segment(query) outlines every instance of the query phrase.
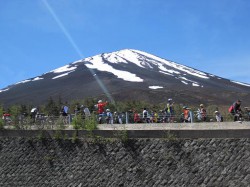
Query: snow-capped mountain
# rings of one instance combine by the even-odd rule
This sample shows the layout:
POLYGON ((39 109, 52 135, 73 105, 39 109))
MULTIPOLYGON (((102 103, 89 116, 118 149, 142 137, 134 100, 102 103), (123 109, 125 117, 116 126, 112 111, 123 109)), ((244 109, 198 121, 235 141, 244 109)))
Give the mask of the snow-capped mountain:
POLYGON ((169 97, 173 98, 177 101, 184 103, 214 103, 227 104, 238 98, 242 98, 250 101, 249 97, 250 93, 250 85, 229 80, 179 64, 138 50, 126 49, 110 53, 105 53, 79 60, 36 77, 25 80, 0 90, 0 101, 6 104, 22 103, 39 104, 45 102, 49 97, 56 98, 60 97, 64 100, 79 99, 83 99, 87 97, 105 97, 109 99, 120 100, 146 100, 150 102, 164 102, 169 97))

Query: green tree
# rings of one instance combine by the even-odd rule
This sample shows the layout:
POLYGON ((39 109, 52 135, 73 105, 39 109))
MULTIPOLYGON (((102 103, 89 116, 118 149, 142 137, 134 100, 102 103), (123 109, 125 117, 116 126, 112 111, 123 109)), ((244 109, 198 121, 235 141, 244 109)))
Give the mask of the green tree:
POLYGON ((21 106, 19 105, 12 105, 8 110, 11 115, 11 117, 15 125, 18 124, 18 118, 21 113, 21 106))
POLYGON ((97 104, 97 99, 91 98, 87 98, 84 100, 84 104, 88 107, 91 112, 94 111, 96 111, 95 105, 97 104))
POLYGON ((45 106, 45 111, 48 115, 53 116, 59 116, 60 112, 60 108, 59 107, 55 102, 52 97, 50 97, 46 105, 45 106))

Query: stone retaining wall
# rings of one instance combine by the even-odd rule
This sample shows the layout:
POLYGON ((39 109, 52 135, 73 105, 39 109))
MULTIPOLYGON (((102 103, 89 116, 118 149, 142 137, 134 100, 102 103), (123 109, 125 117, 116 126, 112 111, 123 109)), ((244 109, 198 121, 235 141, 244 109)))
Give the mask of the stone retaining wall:
POLYGON ((48 138, 44 139, 40 137, 34 138, 0 137, 0 186, 45 186, 74 186, 78 187, 87 186, 102 186, 106 187, 115 186, 139 186, 143 187, 162 186, 232 186, 249 186, 250 182, 250 139, 178 139, 169 137, 158 139, 122 139, 123 141, 106 138, 102 139, 97 138, 91 139, 57 139, 48 138))

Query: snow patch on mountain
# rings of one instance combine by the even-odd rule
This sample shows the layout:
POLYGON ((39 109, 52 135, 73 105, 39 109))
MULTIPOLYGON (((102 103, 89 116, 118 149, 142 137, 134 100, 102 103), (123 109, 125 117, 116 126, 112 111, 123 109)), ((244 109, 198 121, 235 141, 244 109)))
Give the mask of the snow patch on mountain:
POLYGON ((186 85, 188 85, 188 82, 184 81, 180 81, 186 85))
POLYGON ((76 69, 78 67, 74 66, 66 65, 64 66, 51 71, 49 72, 57 73, 61 73, 71 71, 76 69))
POLYGON ((15 85, 16 85, 29 82, 33 80, 28 79, 26 80, 24 80, 16 83, 15 85))
POLYGON ((143 79, 137 76, 137 75, 126 71, 118 70, 114 68, 110 65, 106 63, 103 61, 103 57, 100 55, 96 55, 96 56, 84 59, 84 61, 90 62, 91 63, 85 64, 88 68, 92 69, 96 69, 100 71, 104 71, 109 72, 113 74, 119 78, 120 78, 126 81, 135 82, 143 82, 143 79))
POLYGON ((160 89, 164 87, 161 86, 149 86, 150 89, 160 89))
POLYGON ((75 72, 73 71, 65 73, 64 73, 54 77, 51 79, 55 79, 60 78, 66 76, 70 73, 75 72))
POLYGON ((167 75, 173 76, 175 76, 171 74, 163 71, 159 71, 159 72, 167 75))
POLYGON ((192 83, 192 86, 197 87, 201 86, 197 83, 192 83))
MULTIPOLYGON (((111 64, 115 64, 126 63, 124 64, 132 63, 142 68, 146 68, 153 69, 156 67, 158 72, 170 76, 174 76, 178 79, 185 84, 190 84, 194 86, 200 85, 198 82, 186 79, 185 79, 184 75, 191 75, 199 78, 206 79, 210 79, 210 77, 214 77, 214 75, 205 73, 201 71, 170 61, 161 58, 147 53, 142 51, 131 49, 122 50, 110 53, 105 53, 84 59, 81 61, 87 61, 92 63, 85 65, 89 68, 96 69, 100 71, 106 71, 112 73, 118 77, 123 79, 127 81, 136 82, 143 82, 143 79, 132 73, 127 71, 118 70, 113 68, 111 64), (179 77, 182 76, 182 78, 179 77)), ((80 62, 78 61, 72 64, 80 62)), ((67 69, 70 67, 64 67, 67 69)))
POLYGON ((123 62, 121 63, 127 63, 127 60, 126 60, 118 55, 112 53, 110 54, 105 54, 102 56, 110 62, 113 63, 123 62))
POLYGON ((167 72, 171 74, 180 74, 180 72, 178 71, 176 71, 172 69, 167 69, 167 68, 162 65, 164 64, 159 64, 158 67, 161 71, 158 72, 167 72))
POLYGON ((44 79, 45 78, 40 77, 36 77, 34 78, 33 78, 25 80, 15 83, 15 85, 22 84, 33 81, 36 81, 44 79))
MULTIPOLYGON (((196 86, 201 84, 197 82, 187 79, 183 76, 187 75, 191 75, 203 79, 210 79, 210 77, 216 77, 211 74, 207 74, 203 72, 183 65, 170 61, 163 59, 154 55, 152 55, 142 51, 131 49, 122 50, 110 53, 105 53, 91 57, 86 58, 72 63, 72 65, 83 62, 87 67, 92 69, 96 69, 100 71, 104 71, 109 72, 122 79, 126 81, 137 82, 143 82, 142 78, 135 74, 127 71, 122 70, 118 70, 113 67, 112 64, 119 64, 123 63, 125 64, 132 63, 142 68, 147 68, 155 70, 161 73, 169 76, 173 76, 181 81, 182 83, 187 84, 195 85, 196 86), (88 64, 85 62, 89 62, 88 64), (182 78, 179 77, 182 76, 182 78)), ((75 66, 71 67, 68 65, 57 69, 52 72, 61 72, 73 70, 76 68, 75 66)))
POLYGON ((208 75, 211 77, 217 77, 215 75, 211 74, 208 75))
POLYGON ((33 81, 36 81, 44 79, 45 78, 40 77, 36 77, 34 78, 33 78, 25 80, 15 83, 15 85, 21 84, 33 81))
MULTIPOLYGON (((200 78, 205 79, 210 79, 210 77, 214 77, 213 75, 205 73, 183 65, 170 61, 161 58, 147 53, 142 51, 131 49, 122 50, 110 53, 106 53, 92 57, 84 59, 84 61, 88 61, 92 63, 92 65, 85 65, 89 68, 95 68, 101 71, 107 71, 112 73, 118 77, 128 81, 138 82, 142 82, 142 78, 136 79, 131 79, 127 77, 128 74, 132 74, 136 77, 138 77, 134 74, 126 71, 126 75, 121 75, 123 74, 116 72, 122 70, 115 70, 112 66, 104 62, 107 62, 115 64, 124 63, 128 64, 129 62, 134 64, 142 68, 147 68, 156 70, 160 73, 171 76, 175 76, 179 80, 179 76, 190 75, 200 78)), ((186 80, 182 78, 181 82, 185 84, 188 83, 194 84, 195 86, 200 85, 199 83, 191 80, 186 80)))
POLYGON ((193 86, 199 86, 201 85, 197 82, 186 78, 187 77, 180 76, 175 78, 179 79, 182 83, 183 83, 187 85, 190 84, 193 86))
POLYGON ((231 82, 241 85, 245 86, 250 87, 250 84, 240 82, 236 81, 232 81, 231 79, 231 82))
POLYGON ((176 69, 180 71, 185 72, 188 74, 199 77, 199 78, 208 79, 209 79, 209 78, 206 73, 202 72, 186 66, 179 64, 178 64, 174 62, 168 61, 159 57, 149 54, 148 53, 137 50, 131 50, 145 56, 161 63, 164 65, 166 65, 176 69))
POLYGON ((9 89, 9 88, 1 90, 0 89, 0 93, 3 92, 10 90, 9 89))
POLYGON ((45 78, 39 77, 35 77, 37 78, 32 79, 32 81, 36 81, 44 79, 45 78))
POLYGON ((116 63, 120 62, 125 63, 131 62, 142 68, 146 68, 142 65, 142 63, 144 60, 141 55, 139 55, 131 50, 127 49, 123 49, 125 50, 118 51, 111 53, 106 53, 102 56, 106 59, 112 63, 116 63))

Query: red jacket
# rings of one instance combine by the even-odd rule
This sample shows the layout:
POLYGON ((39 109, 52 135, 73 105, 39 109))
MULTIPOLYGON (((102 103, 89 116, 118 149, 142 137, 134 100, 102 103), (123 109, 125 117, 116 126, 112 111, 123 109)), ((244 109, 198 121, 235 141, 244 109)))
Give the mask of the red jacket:
POLYGON ((104 107, 109 103, 107 102, 100 102, 102 103, 98 103, 97 106, 98 110, 98 114, 102 114, 104 111, 104 107))
POLYGON ((139 122, 140 121, 140 117, 138 113, 134 113, 134 122, 139 122))
POLYGON ((187 120, 189 117, 189 110, 188 109, 185 109, 183 110, 184 118, 185 119, 187 120))

